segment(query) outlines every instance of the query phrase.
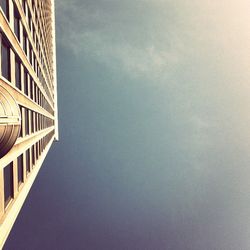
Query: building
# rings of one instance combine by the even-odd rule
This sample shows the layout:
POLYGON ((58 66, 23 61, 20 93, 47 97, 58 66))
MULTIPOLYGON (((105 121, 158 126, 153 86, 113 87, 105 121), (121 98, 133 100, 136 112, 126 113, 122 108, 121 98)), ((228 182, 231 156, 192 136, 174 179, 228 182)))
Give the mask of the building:
POLYGON ((44 160, 53 142, 58 139, 57 104, 56 54, 55 45, 55 29, 54 0, 0 0, 0 116, 0 250, 5 242, 17 216, 23 204, 44 160))

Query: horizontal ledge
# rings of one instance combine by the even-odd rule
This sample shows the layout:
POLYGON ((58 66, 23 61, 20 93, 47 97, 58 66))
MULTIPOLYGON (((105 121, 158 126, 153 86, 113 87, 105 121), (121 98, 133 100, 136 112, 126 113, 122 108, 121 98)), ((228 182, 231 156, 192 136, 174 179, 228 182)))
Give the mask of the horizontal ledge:
POLYGON ((21 105, 22 106, 37 112, 42 114, 47 117, 51 119, 55 119, 53 118, 55 117, 46 110, 30 99, 25 95, 21 92, 17 90, 14 86, 10 84, 4 79, 0 77, 0 84, 13 96, 17 103, 21 105))
MULTIPOLYGON (((10 26, 9 22, 6 19, 4 15, 0 12, 0 30, 3 30, 5 35, 11 44, 12 47, 16 53, 17 53, 26 69, 28 70, 33 79, 37 84, 39 88, 45 97, 52 109, 54 109, 53 98, 53 93, 51 93, 51 89, 49 89, 50 98, 48 95, 45 90, 42 86, 42 84, 35 72, 26 55, 22 48, 13 31, 10 26)), ((40 70, 43 71, 43 69, 40 64, 40 70)))
POLYGON ((0 248, 1 250, 3 246, 16 219, 31 188, 33 183, 35 180, 44 160, 53 142, 53 138, 51 138, 40 158, 38 160, 36 164, 36 167, 34 168, 26 182, 24 184, 22 189, 15 199, 14 199, 12 203, 6 212, 0 220, 0 248))
POLYGON ((29 136, 27 136, 23 138, 18 138, 15 145, 13 147, 8 153, 8 154, 1 158, 0 161, 0 169, 2 169, 6 166, 11 162, 17 158, 17 156, 21 155, 23 153, 33 145, 48 134, 54 130, 54 126, 53 126, 40 131, 33 134, 29 136))

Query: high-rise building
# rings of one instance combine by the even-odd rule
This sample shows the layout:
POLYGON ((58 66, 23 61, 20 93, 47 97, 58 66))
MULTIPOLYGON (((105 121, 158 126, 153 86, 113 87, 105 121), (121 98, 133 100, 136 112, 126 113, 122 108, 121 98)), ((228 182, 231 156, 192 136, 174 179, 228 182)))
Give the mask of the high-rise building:
POLYGON ((58 139, 57 96, 55 29, 54 0, 0 0, 0 249, 2 248, 44 160, 53 142, 58 139))

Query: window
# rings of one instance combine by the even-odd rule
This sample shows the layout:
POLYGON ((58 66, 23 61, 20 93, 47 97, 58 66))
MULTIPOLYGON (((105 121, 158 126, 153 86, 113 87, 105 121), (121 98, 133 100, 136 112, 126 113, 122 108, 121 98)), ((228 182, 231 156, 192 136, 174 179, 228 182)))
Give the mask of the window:
POLYGON ((36 129, 41 130, 41 125, 40 120, 41 114, 38 113, 37 116, 37 122, 38 128, 36 129))
POLYGON ((35 165, 35 148, 33 144, 32 149, 32 165, 35 165))
POLYGON ((31 1, 32 8, 34 11, 35 5, 34 0, 31 1))
POLYGON ((9 18, 9 0, 0 0, 0 5, 4 13, 8 20, 9 18))
POLYGON ((35 125, 34 122, 35 124, 34 119, 35 115, 33 111, 29 111, 31 112, 31 133, 34 133, 34 129, 35 125))
POLYGON ((32 27, 32 20, 31 13, 28 8, 28 24, 31 31, 32 27))
POLYGON ((24 0, 23 1, 22 0, 23 10, 26 15, 26 1, 24 0))
POLYGON ((30 164, 30 151, 29 148, 26 152, 26 169, 28 173, 31 171, 30 164))
POLYGON ((14 30, 15 34, 17 37, 20 43, 20 16, 16 7, 14 7, 14 30))
POLYGON ((4 170, 4 193, 5 207, 7 206, 10 201, 13 197, 14 196, 13 181, 13 163, 11 163, 5 167, 4 170))
POLYGON ((18 184, 20 187, 21 182, 22 184, 24 179, 23 166, 23 155, 20 155, 17 159, 18 175, 18 184))
POLYGON ((29 133, 29 110, 27 109, 25 109, 25 134, 28 135, 29 133))
POLYGON ((15 66, 15 80, 16 86, 20 91, 21 89, 21 64, 20 60, 16 55, 15 66))
POLYGON ((27 70, 24 70, 24 92, 27 96, 28 94, 28 74, 27 70))
POLYGON ((38 19, 38 15, 36 11, 35 12, 35 19, 36 25, 38 25, 38 21, 37 23, 38 19))
POLYGON ((28 52, 27 45, 27 35, 25 31, 23 31, 23 49, 26 55, 27 55, 27 50, 28 52))
POLYGON ((6 78, 6 79, 10 81, 10 48, 6 41, 3 38, 2 41, 2 49, 1 47, 2 51, 1 63, 2 71, 2 76, 6 78))
POLYGON ((31 47, 30 45, 29 54, 29 59, 31 66, 32 64, 32 56, 33 52, 31 47))
POLYGON ((33 67, 34 71, 36 72, 36 58, 34 53, 34 58, 33 62, 34 60, 33 67))
POLYGON ((36 39, 35 41, 36 38, 35 33, 35 29, 33 24, 33 28, 32 37, 33 35, 34 44, 36 44, 36 39))
POLYGON ((30 78, 30 97, 33 101, 33 86, 34 82, 33 79, 30 78))

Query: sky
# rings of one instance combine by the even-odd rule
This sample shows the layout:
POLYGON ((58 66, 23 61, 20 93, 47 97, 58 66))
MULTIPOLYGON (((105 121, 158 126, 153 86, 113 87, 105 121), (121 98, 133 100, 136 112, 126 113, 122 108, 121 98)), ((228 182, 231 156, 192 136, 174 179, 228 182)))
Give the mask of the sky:
POLYGON ((42 249, 109 250, 248 250, 250 245, 250 152, 250 31, 250 4, 248 0, 191 0, 56 0, 57 53, 60 141, 54 144, 47 157, 5 246, 5 250, 38 250, 42 249))

